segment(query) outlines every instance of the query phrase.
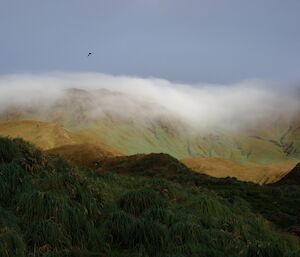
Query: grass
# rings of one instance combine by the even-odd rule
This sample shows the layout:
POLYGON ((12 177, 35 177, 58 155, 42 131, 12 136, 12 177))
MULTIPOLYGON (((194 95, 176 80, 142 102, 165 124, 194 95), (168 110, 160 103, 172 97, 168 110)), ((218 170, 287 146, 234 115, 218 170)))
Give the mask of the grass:
POLYGON ((15 231, 11 229, 4 227, 0 229, 0 256, 3 257, 10 257, 12 256, 21 257, 25 256, 25 251, 26 247, 21 235, 19 234, 15 231))
MULTIPOLYGON (((299 186, 259 186, 249 183, 243 183, 230 179, 217 179, 190 173, 185 171, 159 178, 130 175, 122 176, 110 173, 103 174, 75 167, 57 157, 46 156, 33 146, 21 140, 0 139, 0 181, 1 196, 0 201, 0 257, 97 257, 101 256, 122 257, 154 256, 163 257, 217 257, 221 256, 228 257, 293 257, 300 256, 299 242, 285 231, 298 223, 300 191, 299 186), (281 220, 284 215, 289 218, 281 220)), ((151 170, 151 163, 149 158, 147 162, 147 169, 151 170)))
POLYGON ((162 207, 166 206, 167 203, 163 197, 153 190, 149 189, 138 189, 140 190, 135 190, 129 191, 122 195, 119 201, 119 207, 125 211, 133 215, 138 216, 142 214, 145 211, 150 208, 157 207, 162 207))

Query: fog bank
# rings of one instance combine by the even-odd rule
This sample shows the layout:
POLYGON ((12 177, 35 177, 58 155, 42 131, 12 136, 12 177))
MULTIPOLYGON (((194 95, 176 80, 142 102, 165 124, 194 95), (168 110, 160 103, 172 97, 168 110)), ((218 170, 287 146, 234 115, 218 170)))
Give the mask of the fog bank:
POLYGON ((290 118, 297 114, 300 109, 299 102, 299 91, 297 86, 278 85, 271 82, 256 80, 249 80, 230 85, 200 83, 196 84, 188 84, 176 83, 161 79, 153 78, 143 78, 123 76, 114 76, 96 73, 53 73, 37 75, 23 74, 0 76, 0 112, 4 112, 13 106, 23 108, 34 107, 49 108, 55 104, 57 100, 61 98, 66 89, 72 88, 81 89, 91 92, 100 89, 104 89, 122 93, 122 97, 116 95, 106 99, 105 106, 97 104, 101 94, 94 94, 93 108, 94 116, 100 115, 102 108, 122 116, 137 114, 141 117, 146 119, 158 117, 162 114, 176 117, 196 130, 221 129, 233 130, 242 129, 270 119, 279 117, 290 118), (152 108, 143 108, 146 102, 152 108))

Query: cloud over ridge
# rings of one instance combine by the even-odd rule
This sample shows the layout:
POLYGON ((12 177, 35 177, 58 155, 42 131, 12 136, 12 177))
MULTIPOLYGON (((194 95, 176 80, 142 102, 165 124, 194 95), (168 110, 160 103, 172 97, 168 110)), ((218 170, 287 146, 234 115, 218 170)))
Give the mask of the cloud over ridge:
MULTIPOLYGON (((0 76, 0 112, 3 112, 13 105, 21 107, 36 106, 51 106, 63 93, 65 89, 72 88, 83 89, 91 92, 101 89, 105 89, 124 94, 130 98, 110 98, 105 103, 107 109, 126 116, 126 109, 137 113, 140 117, 149 118, 158 116, 162 113, 174 116, 195 129, 203 130, 219 128, 230 130, 242 129, 256 124, 272 117, 280 117, 291 118, 300 110, 298 88, 294 87, 283 88, 271 82, 256 80, 244 81, 230 85, 210 84, 201 83, 193 84, 176 83, 156 78, 144 78, 124 76, 115 76, 97 73, 49 73, 40 75, 22 74, 0 76), (151 104, 153 108, 143 109, 136 105, 151 104), (131 101, 137 101, 133 106, 131 101)), ((95 106, 95 110, 99 110, 103 106, 95 106)), ((95 98, 100 96, 95 94, 95 98)))

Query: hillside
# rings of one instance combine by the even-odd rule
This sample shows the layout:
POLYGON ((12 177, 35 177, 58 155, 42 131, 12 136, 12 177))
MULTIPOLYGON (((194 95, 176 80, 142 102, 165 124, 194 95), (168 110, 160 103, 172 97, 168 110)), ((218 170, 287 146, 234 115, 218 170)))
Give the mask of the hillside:
POLYGON ((47 150, 67 145, 80 144, 92 144, 97 145, 98 149, 102 148, 101 152, 102 151, 112 153, 116 151, 111 147, 97 140, 88 136, 81 135, 77 133, 71 132, 64 128, 56 124, 47 122, 31 120, 22 120, 18 121, 14 121, 0 122, 0 136, 9 137, 14 138, 19 137, 32 143, 44 150, 47 150))
POLYGON ((240 163, 233 161, 220 158, 207 157, 189 158, 183 159, 181 164, 179 161, 167 154, 158 153, 146 154, 140 154, 128 156, 116 156, 95 145, 87 144, 73 144, 51 149, 45 152, 52 154, 57 154, 61 157, 73 163, 82 167, 87 167, 103 171, 112 171, 121 174, 131 174, 132 172, 146 174, 150 176, 158 176, 171 174, 173 175, 177 174, 178 170, 192 170, 196 172, 218 178, 233 177, 241 181, 247 181, 262 184, 266 184, 273 183, 279 180, 283 177, 293 168, 296 163, 295 161, 287 161, 280 163, 265 165, 261 165, 253 163, 240 163))
POLYGON ((20 137, 33 143, 42 149, 51 151, 82 166, 93 167, 103 156, 130 155, 158 153, 166 153, 178 159, 182 159, 188 167, 202 173, 218 177, 235 177, 241 180, 259 183, 272 183, 278 180, 298 162, 300 157, 300 123, 296 114, 293 120, 283 118, 271 117, 253 127, 236 131, 229 131, 216 128, 209 131, 197 131, 188 124, 184 123, 180 117, 146 99, 139 99, 128 94, 105 89, 87 90, 72 88, 66 90, 54 101, 49 104, 38 103, 33 102, 30 106, 11 106, 0 113, 0 136, 20 137))
MULTIPOLYGON (((183 122, 181 117, 147 99, 139 99, 128 94, 105 89, 91 90, 74 89, 66 89, 57 100, 50 104, 43 106, 40 102, 34 103, 30 106, 11 106, 0 114, 1 121, 31 120, 51 122, 68 131, 85 137, 85 143, 100 143, 108 146, 125 155, 130 155, 144 153, 167 153, 179 159, 191 157, 216 157, 241 162, 251 162, 259 164, 271 164, 289 160, 296 160, 300 158, 300 122, 296 114, 292 120, 274 116, 252 127, 239 131, 228 131, 217 128, 207 131, 200 131, 183 122)), ((21 131, 20 129, 11 127, 10 130, 21 131)), ((23 138, 33 141, 28 136, 23 138)))
POLYGON ((300 185, 300 163, 299 163, 292 169, 291 169, 289 173, 276 183, 273 185, 300 185))
MULTIPOLYGON (((294 188, 292 193, 289 188, 281 187, 272 188, 237 182, 226 179, 214 179, 189 172, 181 164, 177 164, 179 174, 170 174, 165 178, 152 178, 141 174, 138 169, 129 174, 120 176, 116 174, 83 170, 70 165, 61 159, 45 155, 33 146, 19 139, 10 140, 5 138, 0 138, 0 186, 1 190, 0 203, 0 256, 19 257, 84 257, 107 256, 115 257, 128 256, 134 257, 143 256, 179 256, 243 257, 256 256, 277 257, 295 257, 300 255, 299 242, 292 236, 282 232, 297 224, 296 220, 292 221, 293 214, 299 211, 299 197, 292 199, 291 195, 300 194, 300 189, 294 188), (276 220, 278 211, 290 218, 284 222, 276 220), (274 207, 278 202, 280 206, 278 210, 274 207), (269 218, 275 225, 270 224, 269 218), (134 175, 139 171, 139 176, 134 175)), ((175 160, 167 156, 159 156, 164 166, 173 166, 175 160)), ((149 171, 158 164, 142 157, 149 171)), ((158 156, 152 156, 150 160, 156 160, 158 156)))
POLYGON ((129 156, 125 156, 113 157, 105 158, 99 161, 96 171, 101 172, 111 172, 119 174, 132 175, 132 174, 153 177, 163 177, 165 178, 178 175, 186 175, 194 172, 188 168, 183 164, 179 161, 173 157, 167 154, 159 153, 153 153, 151 154, 142 154, 129 156))
POLYGON ((101 160, 110 158, 111 157, 115 156, 116 153, 114 153, 110 152, 103 148, 97 145, 89 144, 75 144, 71 145, 65 145, 47 150, 46 153, 49 154, 53 155, 57 155, 64 159, 69 161, 81 167, 97 168, 98 164, 101 160))
POLYGON ((192 158, 188 158, 181 160, 185 165, 195 171, 219 178, 234 177, 242 181, 246 181, 253 182, 261 184, 266 184, 273 183, 279 180, 287 174, 293 168, 297 161, 287 161, 279 163, 266 165, 261 165, 253 163, 241 163, 234 161, 220 158, 212 157, 196 157, 192 158))

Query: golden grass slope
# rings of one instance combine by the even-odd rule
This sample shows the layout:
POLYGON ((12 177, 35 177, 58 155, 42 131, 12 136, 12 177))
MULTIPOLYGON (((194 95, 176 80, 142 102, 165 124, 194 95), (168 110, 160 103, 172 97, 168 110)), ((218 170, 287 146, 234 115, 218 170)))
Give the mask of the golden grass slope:
MULTIPOLYGON (((97 161, 110 156, 122 155, 121 151, 114 149, 122 143, 117 141, 112 143, 105 141, 102 137, 120 138, 113 133, 112 129, 100 130, 96 137, 94 132, 88 129, 81 131, 70 131, 54 123, 32 120, 22 120, 20 121, 12 121, 0 122, 0 136, 5 136, 13 138, 20 137, 34 144, 43 150, 60 155, 64 158, 71 161, 80 166, 94 166, 97 161)), ((284 158, 280 158, 275 162, 267 164, 260 164, 242 160, 243 164, 231 158, 212 157, 201 157, 193 157, 185 158, 181 161, 190 168, 196 171, 215 177, 235 177, 240 180, 245 181, 249 181, 262 184, 276 182, 289 172, 295 165, 299 161, 295 160, 284 160, 284 158)), ((167 142, 165 149, 171 151, 173 156, 182 155, 172 151, 180 148, 181 144, 173 138, 169 141, 164 139, 164 137, 159 137, 157 140, 151 139, 149 144, 154 142, 163 144, 167 142)), ((146 147, 140 136, 134 140, 130 140, 134 145, 138 144, 140 152, 156 152, 163 149, 158 149, 154 146, 150 147, 146 147)), ((268 155, 271 151, 267 148, 263 152, 268 155)), ((257 150, 257 143, 252 148, 257 150)), ((123 138, 128 134, 122 133, 123 138)), ((129 154, 125 150, 123 154, 129 154)), ((159 151, 163 153, 169 151, 159 151)))
POLYGON ((66 145, 51 149, 46 151, 47 152, 45 153, 58 155, 64 159, 68 160, 77 165, 82 167, 97 168, 98 163, 100 160, 115 156, 116 154, 109 151, 97 145, 91 144, 75 144, 73 145, 66 145))
POLYGON ((56 124, 47 122, 40 121, 26 120, 16 121, 0 122, 0 136, 9 137, 14 138, 19 137, 34 144, 38 147, 43 150, 47 150, 68 145, 92 144, 97 146, 97 149, 102 151, 106 153, 119 153, 111 147, 102 143, 101 141, 91 138, 87 135, 82 135, 78 133, 71 132, 56 124))
POLYGON ((273 183, 279 180, 283 177, 294 167, 297 162, 296 160, 285 161, 274 164, 263 165, 252 163, 241 163, 231 160, 227 160, 222 158, 212 157, 195 157, 191 158, 186 158, 181 161, 188 167, 197 172, 209 175, 215 177, 219 178, 226 177, 234 177, 241 181, 245 181, 263 184, 273 183))

